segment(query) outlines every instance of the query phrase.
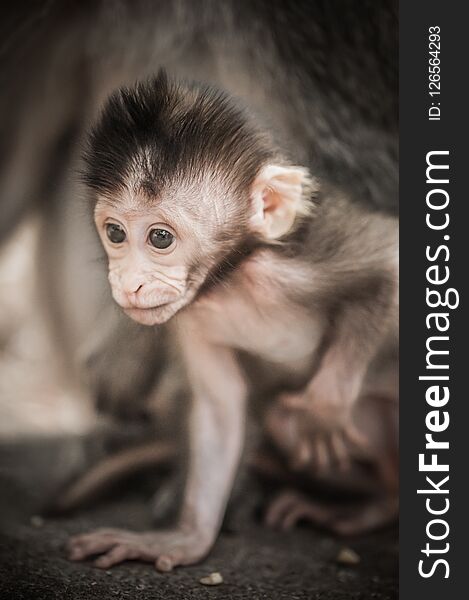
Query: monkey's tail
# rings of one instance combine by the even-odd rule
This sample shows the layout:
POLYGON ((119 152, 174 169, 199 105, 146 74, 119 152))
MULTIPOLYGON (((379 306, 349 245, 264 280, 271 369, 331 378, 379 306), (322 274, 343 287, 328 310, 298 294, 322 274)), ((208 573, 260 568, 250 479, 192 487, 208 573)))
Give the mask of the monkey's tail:
MULTIPOLYGON (((152 441, 145 444, 121 450, 117 454, 106 457, 93 466, 79 478, 67 486, 44 507, 42 513, 48 515, 57 515, 69 513, 82 507, 101 495, 114 484, 142 469, 168 465, 176 459, 179 453, 177 443, 169 441, 152 441)), ((259 448, 246 457, 247 466, 258 474, 274 481, 294 487, 298 485, 299 477, 289 470, 274 452, 270 452, 265 448, 259 448)), ((363 482, 355 473, 354 479, 358 480, 357 491, 362 492, 369 491, 370 483, 366 477, 363 482)), ((356 486, 351 486, 349 481, 347 489, 352 492, 356 486)), ((334 483, 328 483, 335 489, 334 483)))
POLYGON ((47 506, 43 512, 50 514, 62 514, 70 512, 88 503, 101 494, 113 484, 138 470, 146 467, 164 465, 169 463, 177 456, 176 443, 159 441, 153 441, 143 445, 125 449, 114 455, 108 457, 99 462, 88 471, 67 487, 51 502, 47 506))
MULTIPOLYGON (((83 507, 102 494, 112 485, 144 468, 162 466, 169 464, 176 458, 178 453, 176 443, 168 441, 153 441, 139 446, 123 449, 117 454, 106 457, 93 466, 76 480, 67 486, 44 507, 41 513, 49 515, 59 515, 68 513, 83 507)), ((264 452, 257 452, 247 458, 248 466, 255 471, 267 476, 284 482, 288 480, 288 471, 281 466, 280 462, 264 452)))

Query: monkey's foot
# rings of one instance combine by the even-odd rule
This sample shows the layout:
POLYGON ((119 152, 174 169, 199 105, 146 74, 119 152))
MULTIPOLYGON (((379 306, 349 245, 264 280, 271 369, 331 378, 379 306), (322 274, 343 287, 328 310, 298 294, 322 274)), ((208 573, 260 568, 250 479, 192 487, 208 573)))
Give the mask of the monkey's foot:
POLYGON ((340 470, 345 470, 349 468, 356 450, 366 448, 366 443, 364 439, 351 423, 343 426, 324 430, 319 428, 314 431, 309 435, 305 435, 300 438, 292 461, 294 468, 302 468, 310 466, 319 473, 324 472, 336 467, 340 470))
POLYGON ((330 510, 318 503, 314 502, 296 490, 286 490, 274 499, 269 506, 264 517, 265 523, 269 526, 285 530, 289 530, 298 524, 298 522, 305 520, 317 524, 321 524, 327 522, 330 517, 330 510))
POLYGON ((348 536, 357 535, 387 525, 396 519, 398 514, 398 497, 387 497, 377 498, 352 508, 346 508, 342 506, 322 504, 294 490, 289 490, 284 492, 273 501, 267 510, 264 521, 270 526, 288 530, 294 527, 302 520, 325 528, 340 536, 348 536))
POLYGON ((362 452, 367 446, 365 439, 355 427, 351 420, 341 420, 341 414, 330 414, 330 408, 323 410, 300 394, 283 394, 270 410, 266 422, 267 429, 274 440, 290 459, 292 468, 299 469, 311 468, 317 472, 324 472, 334 467, 342 469, 348 468, 352 459, 357 455, 357 451, 362 452))
POLYGON ((70 539, 67 545, 69 559, 76 561, 84 560, 95 555, 100 555, 94 562, 94 566, 105 569, 127 560, 140 560, 154 563, 155 568, 160 571, 170 571, 174 566, 193 564, 204 558, 211 548, 212 541, 199 531, 185 531, 177 529, 168 531, 140 533, 117 529, 99 529, 95 531, 74 536, 70 539))

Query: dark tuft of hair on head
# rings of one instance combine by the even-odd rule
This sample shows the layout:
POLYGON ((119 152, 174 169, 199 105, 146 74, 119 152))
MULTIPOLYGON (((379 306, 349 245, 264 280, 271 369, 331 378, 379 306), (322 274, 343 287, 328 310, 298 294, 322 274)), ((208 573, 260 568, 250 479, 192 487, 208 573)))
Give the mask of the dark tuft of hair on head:
POLYGON ((215 173, 235 192, 248 188, 261 166, 276 156, 271 140, 255 126, 248 114, 234 103, 226 94, 207 85, 186 84, 170 79, 163 69, 156 76, 130 88, 124 87, 112 94, 106 103, 98 121, 90 133, 84 154, 84 181, 93 190, 108 197, 131 186, 133 191, 139 191, 153 198, 175 180, 201 177, 206 173, 215 173))

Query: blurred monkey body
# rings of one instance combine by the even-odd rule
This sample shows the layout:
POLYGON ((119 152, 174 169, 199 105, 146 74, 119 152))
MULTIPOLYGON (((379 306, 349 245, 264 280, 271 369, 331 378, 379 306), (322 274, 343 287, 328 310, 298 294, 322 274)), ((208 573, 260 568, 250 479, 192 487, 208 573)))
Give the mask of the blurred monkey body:
MULTIPOLYGON (((161 570, 198 561, 208 553, 218 533, 242 453, 248 398, 284 378, 281 393, 271 400, 266 423, 273 440, 298 469, 317 471, 345 467, 372 428, 354 419, 363 398, 397 398, 395 353, 397 316, 397 231, 395 218, 368 212, 332 188, 320 187, 305 168, 293 165, 264 131, 226 95, 206 85, 186 84, 171 79, 162 71, 155 79, 115 92, 107 102, 87 144, 83 177, 92 195, 95 224, 107 256, 112 297, 129 317, 141 324, 163 328, 165 337, 183 366, 191 403, 188 419, 189 459, 180 520, 174 530, 139 534, 118 530, 99 530, 70 539, 70 558, 79 560, 98 553, 97 565, 106 568, 127 558, 150 560, 161 570), (251 362, 265 365, 266 380, 248 377, 239 355, 246 354, 251 362)), ((386 427, 386 418, 379 409, 372 420, 379 431, 386 427)))

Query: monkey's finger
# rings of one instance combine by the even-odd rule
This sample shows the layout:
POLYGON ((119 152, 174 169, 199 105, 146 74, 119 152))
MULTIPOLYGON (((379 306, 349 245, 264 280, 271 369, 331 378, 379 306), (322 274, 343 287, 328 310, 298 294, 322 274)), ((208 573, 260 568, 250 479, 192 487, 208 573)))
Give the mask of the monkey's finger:
POLYGON ((345 537, 353 536, 365 533, 376 526, 382 524, 380 520, 376 520, 376 515, 365 513, 364 513, 332 520, 329 525, 330 529, 336 534, 345 537))
POLYGON ((345 471, 350 467, 350 456, 345 442, 341 433, 336 432, 332 434, 330 442, 333 455, 336 462, 340 470, 345 471))
POLYGON ((328 446, 328 444, 323 436, 318 436, 315 441, 315 450, 314 454, 315 462, 315 467, 318 472, 323 472, 327 470, 330 466, 330 452, 328 446))
POLYGON ((360 432, 355 426, 351 426, 344 430, 344 435, 349 442, 356 447, 360 449, 366 449, 369 447, 369 443, 365 435, 360 432))
POLYGON ((313 524, 324 524, 329 518, 329 512, 321 506, 306 498, 300 497, 296 505, 291 508, 284 518, 281 527, 284 531, 289 530, 298 524, 299 521, 303 520, 307 520, 313 524))
POLYGON ((128 532, 122 529, 116 528, 98 528, 90 532, 78 535, 73 537, 84 537, 97 534, 102 535, 121 535, 128 532))
POLYGON ((309 403, 299 394, 282 394, 279 399, 280 402, 283 407, 292 410, 304 410, 308 407, 309 403))
POLYGON ((172 570, 177 564, 181 564, 181 554, 174 552, 171 553, 163 554, 158 557, 155 562, 155 567, 157 571, 164 572, 168 572, 172 570))
POLYGON ((70 537, 66 545, 67 549, 69 549, 85 544, 91 539, 101 538, 102 539, 117 539, 121 537, 126 533, 121 530, 117 529, 106 528, 102 528, 93 531, 76 535, 70 537))
POLYGON ((126 560, 134 559, 139 557, 139 553, 137 549, 124 545, 117 545, 105 554, 94 561, 95 566, 102 569, 106 569, 114 565, 122 562, 126 560))
POLYGON ((73 561, 83 560, 93 555, 102 553, 108 551, 115 546, 116 542, 108 540, 89 540, 88 542, 72 548, 68 552, 68 558, 73 561))
POLYGON ((284 516, 290 509, 290 507, 296 503, 298 494, 294 491, 286 491, 272 501, 265 514, 264 521, 269 527, 275 527, 282 523, 284 516))
POLYGON ((310 461, 312 457, 312 450, 310 442, 308 439, 301 439, 298 445, 295 453, 294 462, 294 466, 295 470, 301 469, 305 467, 310 461))
POLYGON ((69 541, 67 549, 71 560, 81 560, 84 558, 93 554, 97 554, 108 550, 121 542, 122 538, 115 535, 107 535, 107 536, 91 534, 87 534, 87 536, 82 536, 74 540, 73 539, 69 541))
POLYGON ((280 529, 283 531, 288 531, 294 528, 303 517, 303 508, 300 504, 291 508, 284 516, 280 525, 280 529))

